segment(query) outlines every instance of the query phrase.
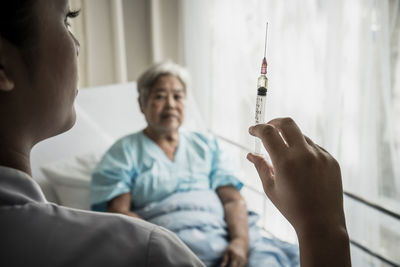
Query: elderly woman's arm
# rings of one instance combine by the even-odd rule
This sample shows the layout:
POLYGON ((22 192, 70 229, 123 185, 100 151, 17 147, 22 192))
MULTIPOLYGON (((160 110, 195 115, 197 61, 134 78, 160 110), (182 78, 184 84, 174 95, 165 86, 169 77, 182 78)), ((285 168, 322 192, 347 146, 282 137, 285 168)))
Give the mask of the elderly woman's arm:
POLYGON ((110 202, 109 200, 107 211, 110 212, 114 213, 118 213, 133 217, 142 219, 138 214, 133 212, 130 210, 131 206, 131 194, 129 193, 125 193, 113 198, 110 202))
POLYGON ((245 201, 237 189, 232 186, 222 186, 217 188, 217 193, 224 207, 225 219, 228 229, 230 238, 230 242, 224 254, 223 261, 221 266, 242 266, 246 266, 247 262, 249 240, 248 237, 248 224, 247 209, 245 201))

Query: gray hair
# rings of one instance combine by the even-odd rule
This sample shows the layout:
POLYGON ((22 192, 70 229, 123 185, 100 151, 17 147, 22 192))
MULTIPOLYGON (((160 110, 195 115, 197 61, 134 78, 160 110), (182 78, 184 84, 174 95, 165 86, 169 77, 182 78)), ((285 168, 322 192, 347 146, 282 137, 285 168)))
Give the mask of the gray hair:
POLYGON ((182 83, 184 87, 186 93, 189 83, 190 77, 188 71, 183 67, 171 61, 166 61, 154 65, 141 74, 137 81, 137 86, 139 97, 140 105, 144 106, 147 102, 150 91, 152 87, 159 77, 165 75, 170 75, 174 76, 179 79, 182 83))

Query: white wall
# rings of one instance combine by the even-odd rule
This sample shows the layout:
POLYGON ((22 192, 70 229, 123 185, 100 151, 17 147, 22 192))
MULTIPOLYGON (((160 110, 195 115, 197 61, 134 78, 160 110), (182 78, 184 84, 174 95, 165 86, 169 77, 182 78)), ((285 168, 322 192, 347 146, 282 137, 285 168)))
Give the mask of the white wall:
POLYGON ((82 10, 85 14, 86 38, 85 46, 87 70, 86 68, 87 85, 94 86, 115 82, 113 43, 113 39, 111 19, 110 4, 110 0, 85 0, 82 10))
POLYGON ((80 63, 80 87, 95 86, 119 82, 120 78, 121 68, 126 68, 128 82, 136 80, 139 74, 154 62, 169 59, 182 63, 183 52, 180 45, 179 26, 179 0, 71 0, 71 9, 81 9, 81 14, 78 18, 71 21, 73 32, 81 43, 80 63), (122 22, 123 26, 122 39, 125 45, 120 46, 115 29, 119 14, 123 16, 122 22), (121 1, 121 13, 115 11, 115 1, 121 1), (122 60, 117 55, 124 55, 126 60, 122 60), (125 51, 117 51, 123 47, 125 51))
POLYGON ((126 52, 128 73, 128 80, 132 81, 136 79, 139 73, 147 66, 151 63, 151 48, 150 44, 151 40, 150 29, 151 29, 149 17, 150 11, 149 0, 123 0, 125 29, 126 52))

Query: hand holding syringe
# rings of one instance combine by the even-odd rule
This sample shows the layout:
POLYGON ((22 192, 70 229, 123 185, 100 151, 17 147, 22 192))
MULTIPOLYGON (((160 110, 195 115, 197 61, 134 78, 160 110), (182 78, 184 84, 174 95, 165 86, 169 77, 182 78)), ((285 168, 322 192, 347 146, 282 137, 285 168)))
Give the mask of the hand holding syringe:
MULTIPOLYGON (((350 245, 343 209, 343 191, 339 164, 326 150, 317 145, 310 139, 304 136, 299 128, 293 120, 289 118, 271 120, 265 125, 265 107, 268 84, 266 55, 264 51, 264 57, 262 61, 261 73, 257 85, 257 96, 255 121, 258 125, 250 127, 249 131, 251 135, 255 136, 255 155, 251 152, 246 156, 255 166, 262 182, 264 191, 271 201, 293 226, 298 236, 302 266, 351 266, 350 245), (310 229, 319 233, 333 233, 317 239, 310 234, 310 229), (270 160, 264 156, 261 149, 263 145, 271 156, 270 160), (323 247, 333 253, 318 253, 323 247), (285 164, 291 161, 296 160, 296 166, 285 164), (335 217, 335 221, 319 219, 335 217), (307 203, 318 203, 318 205, 307 205, 307 203), (323 193, 315 194, 316 190, 323 193), (312 165, 309 155, 311 155, 312 165)), ((266 52, 267 36, 266 34, 265 47, 266 52)))
MULTIPOLYGON (((266 76, 267 71, 266 50, 267 42, 268 22, 266 25, 265 47, 264 52, 264 57, 262 61, 261 72, 261 74, 258 79, 257 86, 256 112, 255 117, 255 123, 258 124, 265 123, 265 109, 266 97, 268 86, 268 79, 266 76)), ((256 136, 255 141, 255 153, 258 154, 262 154, 261 149, 262 145, 260 140, 256 136)))

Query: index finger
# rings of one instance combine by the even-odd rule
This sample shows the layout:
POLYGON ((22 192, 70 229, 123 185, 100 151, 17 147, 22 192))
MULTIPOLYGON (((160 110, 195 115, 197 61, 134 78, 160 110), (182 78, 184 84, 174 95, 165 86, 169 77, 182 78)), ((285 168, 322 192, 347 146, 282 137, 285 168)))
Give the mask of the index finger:
POLYGON ((293 146, 302 145, 306 145, 307 143, 305 138, 303 134, 300 129, 292 118, 278 118, 272 120, 268 123, 279 129, 282 135, 289 147, 293 146))
POLYGON ((260 138, 269 154, 273 163, 278 160, 278 157, 287 150, 287 148, 284 142, 277 129, 273 125, 269 124, 259 124, 249 128, 249 133, 254 136, 260 138))

